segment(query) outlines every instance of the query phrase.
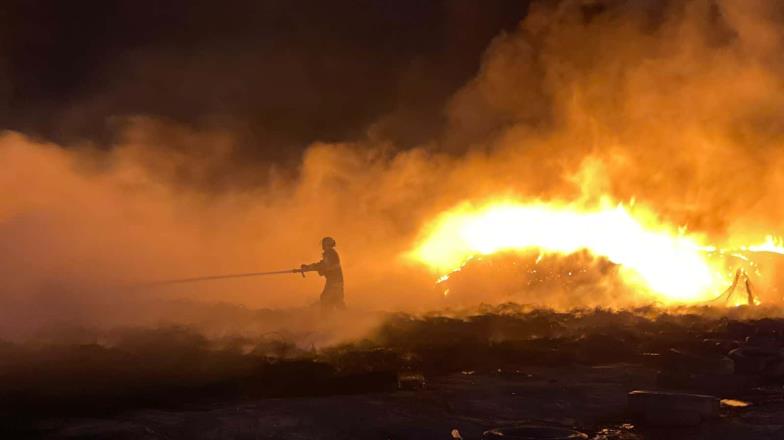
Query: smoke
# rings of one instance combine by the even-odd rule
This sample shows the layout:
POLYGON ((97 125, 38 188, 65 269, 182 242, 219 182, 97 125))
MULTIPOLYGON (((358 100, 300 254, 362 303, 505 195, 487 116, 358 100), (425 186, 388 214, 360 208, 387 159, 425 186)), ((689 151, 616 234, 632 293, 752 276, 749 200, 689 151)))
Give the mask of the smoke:
POLYGON ((222 152, 231 148, 222 135, 190 133, 186 130, 169 130, 168 141, 188 143, 188 153, 160 148, 137 134, 155 132, 158 123, 142 119, 131 122, 123 142, 107 153, 90 149, 66 150, 9 133, 0 138, 3 163, 14 164, 3 173, 0 185, 4 194, 0 227, 0 263, 3 278, 2 297, 7 306, 9 328, 30 318, 28 312, 45 322, 52 318, 67 320, 89 317, 98 304, 114 310, 103 320, 117 319, 132 311, 125 304, 141 304, 154 298, 230 302, 255 307, 301 307, 316 301, 321 282, 314 277, 303 280, 294 274, 157 288, 133 288, 140 282, 200 275, 287 269, 320 259, 320 238, 329 233, 337 238, 348 280, 347 285, 352 305, 359 307, 412 305, 419 289, 413 287, 406 297, 406 286, 416 285, 416 276, 401 277, 390 287, 383 283, 401 266, 397 258, 406 244, 395 239, 415 231, 414 218, 407 218, 404 205, 407 190, 395 165, 380 158, 365 157, 348 145, 314 145, 305 156, 298 181, 276 178, 272 171, 266 185, 240 191, 206 191, 186 183, 209 179, 208 175, 221 167, 222 152), (389 209, 399 213, 394 217, 385 214, 389 209))
POLYGON ((319 239, 328 234, 335 237, 344 263, 348 303, 361 309, 424 310, 441 305, 431 274, 403 259, 425 224, 439 212, 463 201, 502 195, 542 199, 590 199, 605 195, 642 202, 670 221, 723 243, 780 231, 783 156, 781 152, 784 70, 781 59, 783 7, 775 1, 669 1, 535 1, 516 30, 498 35, 484 52, 479 73, 450 98, 444 109, 446 127, 414 148, 401 149, 387 129, 396 119, 391 114, 368 126, 362 139, 349 142, 315 142, 307 148, 295 170, 242 159, 240 145, 247 140, 228 123, 224 129, 196 129, 165 120, 145 116, 115 120, 116 141, 108 151, 89 146, 64 148, 9 131, 0 136, 0 275, 4 330, 57 320, 117 322, 138 319, 148 301, 180 299, 241 304, 250 307, 302 307, 316 301, 321 281, 315 277, 279 276, 140 290, 124 287, 139 281, 289 268, 320 259, 319 239))
POLYGON ((564 175, 575 174, 586 164, 599 167, 600 182, 594 182, 594 194, 604 192, 624 201, 634 197, 654 206, 671 221, 718 236, 779 229, 780 212, 775 201, 782 181, 776 170, 782 159, 778 152, 782 134, 781 113, 782 62, 775 54, 781 49, 782 6, 768 0, 745 3, 714 1, 668 2, 565 2, 536 2, 516 33, 498 36, 486 53, 482 69, 476 78, 455 96, 448 110, 453 123, 447 135, 452 145, 471 138, 513 157, 513 164, 530 163, 521 173, 521 180, 537 182, 533 193, 555 189, 564 175))

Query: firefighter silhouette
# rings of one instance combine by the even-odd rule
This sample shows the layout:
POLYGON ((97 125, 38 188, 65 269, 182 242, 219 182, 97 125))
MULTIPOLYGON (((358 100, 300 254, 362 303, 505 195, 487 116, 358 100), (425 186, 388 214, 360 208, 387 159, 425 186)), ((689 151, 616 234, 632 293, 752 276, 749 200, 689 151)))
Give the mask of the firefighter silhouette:
POLYGON ((336 243, 332 237, 324 237, 321 242, 323 252, 322 259, 318 262, 310 264, 301 264, 301 271, 317 271, 321 276, 325 277, 325 284, 322 292, 320 296, 320 303, 323 309, 328 310, 345 309, 344 296, 344 288, 343 275, 339 255, 335 249, 336 243))

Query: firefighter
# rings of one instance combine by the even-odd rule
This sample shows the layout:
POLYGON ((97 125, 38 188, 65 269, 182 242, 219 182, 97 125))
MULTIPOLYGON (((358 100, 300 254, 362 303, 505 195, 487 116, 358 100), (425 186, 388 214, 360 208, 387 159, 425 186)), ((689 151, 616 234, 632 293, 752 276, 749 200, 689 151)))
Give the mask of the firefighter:
POLYGON ((326 279, 324 287, 320 297, 320 302, 322 309, 327 310, 345 309, 343 282, 343 276, 339 256, 335 249, 336 243, 332 237, 324 237, 321 242, 323 252, 321 261, 310 264, 302 264, 300 269, 302 272, 311 271, 316 271, 326 279))

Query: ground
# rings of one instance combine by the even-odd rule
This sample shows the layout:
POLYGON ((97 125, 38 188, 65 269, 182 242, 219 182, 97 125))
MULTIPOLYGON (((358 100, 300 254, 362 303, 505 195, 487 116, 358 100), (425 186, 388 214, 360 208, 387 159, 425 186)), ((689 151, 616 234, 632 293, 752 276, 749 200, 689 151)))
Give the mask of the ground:
POLYGON ((597 309, 562 312, 508 306, 477 310, 469 314, 389 315, 367 338, 315 350, 303 350, 279 341, 243 339, 213 340, 189 328, 134 330, 103 344, 27 346, 7 343, 0 358, 0 413, 3 438, 116 439, 451 439, 455 429, 464 440, 481 439, 484 431, 501 426, 532 424, 567 427, 587 433, 592 439, 784 439, 784 320, 773 317, 777 310, 747 309, 714 309, 609 311, 597 309), (722 406, 719 417, 688 426, 655 426, 638 419, 627 407, 627 393, 633 390, 666 390, 705 394, 748 402, 750 407, 722 406), (738 357, 737 348, 765 354, 759 358, 738 357))
POLYGON ((613 365, 548 368, 542 367, 490 373, 456 373, 428 382, 425 389, 343 396, 264 399, 220 404, 180 411, 136 411, 105 419, 74 419, 66 421, 52 433, 57 438, 131 439, 450 439, 452 430, 457 428, 464 439, 480 439, 483 431, 495 427, 526 422, 576 427, 599 438, 684 439, 780 439, 784 432, 784 401, 738 410, 725 409, 722 419, 696 427, 647 429, 635 426, 626 414, 626 393, 631 390, 655 388, 656 370, 638 365, 614 364, 613 365))

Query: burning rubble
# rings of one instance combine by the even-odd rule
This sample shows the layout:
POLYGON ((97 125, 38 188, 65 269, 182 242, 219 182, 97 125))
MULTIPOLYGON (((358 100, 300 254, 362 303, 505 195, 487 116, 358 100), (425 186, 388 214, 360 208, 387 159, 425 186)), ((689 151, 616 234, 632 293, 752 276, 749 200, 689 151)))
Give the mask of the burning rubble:
POLYGON ((566 308, 592 307, 628 300, 628 291, 619 274, 619 266, 603 258, 597 258, 584 251, 563 255, 530 252, 524 253, 503 253, 474 257, 462 264, 460 268, 442 277, 436 286, 446 305, 454 307, 468 307, 481 303, 494 304, 512 302, 534 306, 566 308))
MULTIPOLYGON (((665 305, 706 303, 723 297, 726 304, 759 304, 762 295, 767 302, 782 303, 776 284, 771 282, 784 259, 784 248, 770 235, 762 244, 717 246, 708 243, 705 236, 674 227, 658 219, 650 210, 610 204, 605 198, 596 209, 584 208, 574 204, 535 202, 527 204, 510 200, 486 203, 477 207, 466 204, 443 213, 427 229, 419 243, 408 257, 444 274, 438 279, 446 296, 458 289, 478 293, 489 288, 510 298, 522 291, 531 295, 524 302, 536 302, 537 286, 549 283, 551 296, 560 297, 561 290, 573 293, 565 303, 571 306, 620 304, 625 302, 618 294, 625 285, 626 304, 644 301, 665 305), (750 277, 757 278, 769 291, 754 294, 750 277), (498 266, 517 266, 513 275, 498 266), (760 261, 772 259, 766 265, 767 274, 760 267, 760 261), (745 296, 733 295, 738 288, 745 289, 745 296), (601 302, 608 299, 604 293, 610 291, 610 302, 601 302), (589 284, 593 291, 582 289, 589 284), (559 259, 558 267, 550 263, 559 259), (478 275, 465 275, 476 270, 478 275), (496 282, 501 277, 506 283, 496 282)), ((725 242, 734 244, 737 240, 730 237, 725 242)))

